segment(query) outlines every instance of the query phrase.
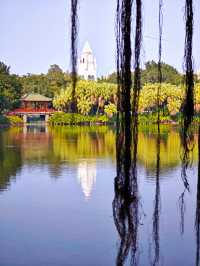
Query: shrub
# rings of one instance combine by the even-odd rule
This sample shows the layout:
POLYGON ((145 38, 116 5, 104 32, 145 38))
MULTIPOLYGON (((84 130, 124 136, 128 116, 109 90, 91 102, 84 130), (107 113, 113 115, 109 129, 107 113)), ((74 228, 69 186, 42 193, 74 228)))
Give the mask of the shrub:
MULTIPOLYGON (((139 124, 153 124, 157 123, 157 113, 152 113, 150 114, 140 114, 138 120, 139 124)), ((160 115, 160 122, 162 123, 172 121, 171 117, 166 115, 167 116, 160 115)))
POLYGON ((22 118, 21 118, 17 116, 11 115, 13 116, 7 116, 7 120, 8 119, 10 124, 12 125, 16 125, 23 124, 23 122, 22 118))
POLYGON ((1 115, 0 116, 0 125, 9 125, 10 123, 9 119, 5 116, 1 115))
POLYGON ((5 116, 1 115, 0 118, 0 125, 18 125, 23 123, 23 121, 20 117, 16 116, 5 116))
POLYGON ((117 113, 117 108, 115 104, 111 103, 109 103, 109 104, 105 106, 104 110, 108 117, 110 118, 114 117, 112 116, 117 113))
POLYGON ((105 123, 109 121, 109 120, 105 115, 97 116, 86 116, 79 114, 75 114, 59 112, 60 113, 55 113, 54 115, 50 117, 49 122, 49 124, 54 125, 69 125, 86 124, 105 123))

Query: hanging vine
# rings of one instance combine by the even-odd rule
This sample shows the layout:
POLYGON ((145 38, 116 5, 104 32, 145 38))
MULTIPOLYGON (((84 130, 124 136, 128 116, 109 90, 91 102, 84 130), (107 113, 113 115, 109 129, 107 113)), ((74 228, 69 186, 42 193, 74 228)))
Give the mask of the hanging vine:
POLYGON ((191 130, 191 125, 193 120, 194 114, 194 82, 193 59, 193 4, 193 0, 186 0, 185 5, 185 42, 184 59, 185 81, 185 97, 183 105, 183 119, 182 142, 183 149, 182 160, 182 172, 181 174, 185 189, 189 191, 189 185, 187 175, 187 168, 191 165, 192 161, 192 153, 194 145, 193 140, 193 134, 191 130))
POLYGON ((71 0, 71 57, 72 71, 71 76, 72 74, 72 97, 71 108, 70 108, 73 113, 76 111, 75 94, 77 79, 77 45, 78 27, 78 0, 71 0))
POLYGON ((117 176, 115 180, 115 197, 113 201, 113 215, 115 224, 121 240, 116 261, 116 265, 123 265, 130 252, 131 260, 131 265, 138 265, 138 231, 139 221, 138 206, 139 202, 138 197, 137 170, 137 146, 138 140, 137 125, 138 127, 137 116, 140 87, 140 54, 142 34, 142 0, 135 0, 136 4, 136 23, 135 38, 134 65, 135 73, 133 91, 133 102, 131 102, 132 79, 131 78, 131 60, 132 56, 131 41, 132 6, 132 1, 126 0, 117 0, 116 31, 117 36, 116 40, 117 46, 117 65, 118 87, 118 97, 119 101, 118 106, 118 117, 117 140, 116 144, 117 150, 117 176))
POLYGON ((190 126, 193 120, 194 112, 194 80, 193 75, 194 77, 193 68, 193 0, 186 0, 185 5, 185 18, 186 22, 185 27, 185 48, 184 57, 185 79, 186 90, 185 95, 185 100, 183 108, 184 122, 184 133, 187 134, 190 126))

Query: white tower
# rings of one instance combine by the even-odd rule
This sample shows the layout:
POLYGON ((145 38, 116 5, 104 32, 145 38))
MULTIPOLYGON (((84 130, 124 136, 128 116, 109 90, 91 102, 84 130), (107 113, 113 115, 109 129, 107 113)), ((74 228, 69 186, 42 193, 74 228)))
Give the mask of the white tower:
POLYGON ((94 56, 91 48, 88 42, 86 42, 84 47, 82 53, 79 63, 78 72, 79 76, 80 76, 86 80, 96 80, 97 76, 96 71, 96 60, 94 56))

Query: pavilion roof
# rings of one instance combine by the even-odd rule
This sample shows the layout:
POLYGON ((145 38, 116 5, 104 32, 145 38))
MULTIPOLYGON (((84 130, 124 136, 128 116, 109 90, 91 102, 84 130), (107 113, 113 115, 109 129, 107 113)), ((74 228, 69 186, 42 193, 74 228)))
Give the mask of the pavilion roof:
POLYGON ((42 95, 38 94, 30 93, 32 94, 27 94, 23 95, 21 99, 22 101, 35 102, 51 102, 52 100, 52 99, 42 95))

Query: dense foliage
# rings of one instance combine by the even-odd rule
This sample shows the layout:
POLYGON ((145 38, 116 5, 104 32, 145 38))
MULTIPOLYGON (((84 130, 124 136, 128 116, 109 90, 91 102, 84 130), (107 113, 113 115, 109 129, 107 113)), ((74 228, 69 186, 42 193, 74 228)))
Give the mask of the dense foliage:
MULTIPOLYGON (((84 115, 93 114, 99 114, 104 113, 104 109, 105 105, 107 105, 111 103, 113 104, 117 104, 116 93, 117 95, 117 86, 113 84, 105 83, 99 83, 91 81, 84 81, 82 80, 77 83, 75 98, 77 104, 78 112, 84 115)), ((53 102, 54 107, 59 110, 66 111, 66 113, 69 109, 72 98, 72 88, 70 84, 65 90, 61 90, 61 93, 56 95, 53 102)), ((115 113, 115 108, 113 110, 115 113)))
MULTIPOLYGON (((145 68, 141 70, 141 84, 143 85, 147 83, 157 83, 158 81, 158 65, 156 62, 152 61, 148 61, 145 65, 145 68)), ((162 81, 165 83, 170 83, 174 85, 179 85, 182 83, 183 79, 183 75, 182 75, 173 67, 167 64, 163 63, 162 64, 162 81)), ((100 82, 104 82, 113 83, 117 84, 117 76, 116 72, 114 72, 112 73, 106 77, 103 77, 98 80, 100 82)), ((132 73, 132 80, 134 77, 134 73, 132 73)))
MULTIPOLYGON (((162 82, 167 83, 169 83, 175 85, 180 85, 182 82, 183 78, 181 74, 173 67, 167 64, 163 63, 161 64, 162 70, 162 82)), ((145 64, 145 69, 140 73, 142 74, 141 78, 142 84, 151 83, 157 83, 158 81, 158 65, 157 63, 153 61, 150 61, 145 64)))
POLYGON ((22 77, 18 77, 22 85, 23 89, 23 94, 30 93, 38 93, 48 97, 54 97, 55 94, 60 92, 61 89, 66 87, 68 83, 72 82, 71 81, 71 77, 69 73, 64 73, 61 68, 57 65, 51 65, 49 69, 47 74, 38 74, 40 75, 32 74, 28 74, 22 77))
POLYGON ((10 72, 10 67, 6 66, 4 63, 0 62, 0 114, 7 110, 13 109, 19 105, 21 96, 22 88, 21 84, 18 79, 16 75, 11 75, 10 72))
MULTIPOLYGON (((180 87, 173 85, 165 83, 163 83, 160 92, 159 100, 160 104, 160 108, 164 110, 165 114, 176 115, 179 111, 181 107, 184 97, 184 91, 182 87, 180 87)), ((160 84, 157 83, 153 84, 145 84, 141 91, 139 103, 139 112, 152 111, 156 110, 157 106, 157 93, 159 85, 160 84)))
MULTIPOLYGON (((83 115, 105 113, 110 117, 111 117, 116 113, 117 109, 116 107, 117 103, 117 86, 113 84, 105 83, 101 83, 89 81, 79 81, 77 85, 75 99, 77 103, 78 112, 83 115)), ((163 112, 163 116, 175 116, 180 112, 184 98, 184 89, 182 86, 178 86, 167 83, 163 83, 161 88, 159 102, 160 100, 160 108, 163 112)), ((141 91, 139 105, 139 113, 154 113, 157 109, 157 94, 159 83, 149 84, 144 85, 141 91)), ((69 108, 71 100, 71 90, 72 92, 71 85, 64 90, 61 90, 60 94, 57 94, 53 102, 55 108, 61 111, 67 112, 69 108)), ((195 96, 196 110, 199 111, 200 107, 200 85, 198 82, 195 87, 195 96)))
POLYGON ((4 126, 14 125, 18 125, 23 124, 23 121, 20 117, 16 116, 12 116, 14 115, 10 116, 6 116, 0 115, 0 125, 6 125, 4 126))
MULTIPOLYGON (((33 74, 28 74, 21 77, 10 74, 10 67, 1 62, 0 63, 0 113, 6 113, 7 111, 19 106, 21 95, 28 93, 39 93, 45 96, 52 97, 54 108, 59 111, 66 112, 70 111, 72 100, 72 90, 71 75, 65 72, 56 64, 50 66, 47 74, 41 74, 37 75, 33 74)), ((104 79, 104 77, 96 82, 92 81, 78 80, 75 95, 75 102, 78 114, 86 116, 92 116, 105 114, 108 118, 112 118, 117 113, 117 104, 118 100, 117 95, 116 72, 104 79)), ((175 119, 178 114, 182 109, 184 98, 184 88, 182 82, 183 77, 176 69, 169 65, 162 63, 163 81, 162 87, 160 91, 160 105, 159 107, 162 111, 162 120, 167 121, 171 119, 175 119)), ((153 61, 145 63, 145 69, 142 70, 142 88, 139 103, 140 122, 157 120, 154 114, 157 110, 157 97, 158 85, 157 81, 158 75, 158 65, 153 61)), ((200 83, 195 83, 195 108, 198 113, 200 110, 200 83)))

